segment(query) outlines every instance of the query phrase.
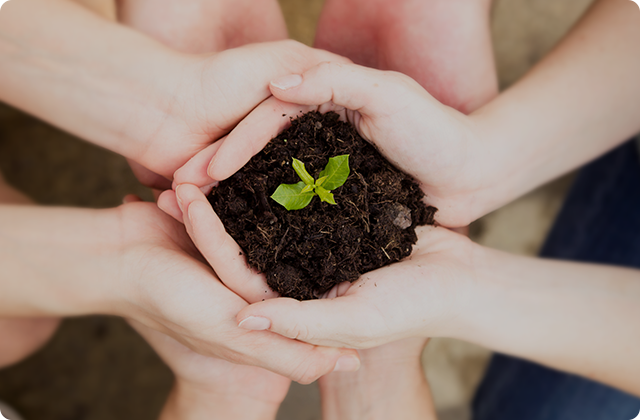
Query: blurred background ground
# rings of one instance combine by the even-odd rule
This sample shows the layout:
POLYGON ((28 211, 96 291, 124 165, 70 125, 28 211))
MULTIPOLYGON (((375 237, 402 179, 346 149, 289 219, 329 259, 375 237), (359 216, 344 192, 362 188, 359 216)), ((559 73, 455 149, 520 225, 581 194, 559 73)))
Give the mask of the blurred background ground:
MULTIPOLYGON (((65 321, 53 340, 41 351, 22 363, 0 371, 0 399, 10 403, 23 412, 27 420, 88 420, 119 419, 154 420, 171 385, 172 375, 141 338, 118 318, 90 317, 65 321)), ((119 205, 124 194, 135 193, 148 198, 150 193, 139 185, 121 157, 87 144, 6 106, 0 104, 0 167, 8 180, 42 204, 90 207, 107 207, 119 205)), ((492 16, 494 41, 501 87, 506 88, 521 76, 555 44, 588 6, 592 0, 496 0, 492 16)), ((476 222, 471 229, 473 239, 491 247, 526 255, 536 255, 571 181, 569 176, 542 188, 476 222)), ((488 360, 489 352, 476 346, 449 339, 434 339, 426 349, 423 360, 442 420, 462 420, 468 418, 468 405, 488 360)), ((316 20, 324 0, 281 0, 291 37, 308 44, 312 43, 316 20)), ((292 389, 279 414, 279 420, 320 420, 317 387, 295 385, 292 389)), ((87 0, 106 10, 111 10, 110 0, 87 0)))

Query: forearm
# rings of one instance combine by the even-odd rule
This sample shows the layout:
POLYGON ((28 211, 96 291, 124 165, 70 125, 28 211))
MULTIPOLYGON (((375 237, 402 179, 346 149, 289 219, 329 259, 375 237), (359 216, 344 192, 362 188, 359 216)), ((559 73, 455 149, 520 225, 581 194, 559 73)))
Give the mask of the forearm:
POLYGON ((5 3, 0 14, 0 66, 2 73, 0 80, 0 99, 72 133, 128 157, 134 158, 142 152, 143 144, 169 114, 162 106, 171 107, 160 96, 171 97, 171 80, 161 80, 145 69, 170 69, 174 66, 173 53, 158 43, 118 24, 109 21, 75 3, 63 0, 21 0, 5 3))
MULTIPOLYGON (((0 317, 65 316, 82 315, 96 313, 116 313, 118 308, 114 304, 113 293, 118 287, 118 265, 105 263, 110 255, 116 255, 119 251, 117 233, 117 219, 112 212, 103 210, 80 210, 48 208, 32 206, 2 205, 0 209, 0 264, 2 271, 0 278, 0 317)), ((124 294, 124 289, 116 292, 124 294)))
POLYGON ((637 76, 640 72, 640 56, 637 52, 637 46, 640 42, 640 15, 635 4, 625 0, 599 0, 567 37, 524 78, 493 101, 472 115, 472 119, 481 134, 480 148, 491 152, 487 159, 479 159, 477 173, 491 174, 483 187, 490 192, 483 214, 492 210, 536 187, 583 164, 626 140, 640 130, 640 84, 637 76))
POLYGON ((640 339, 640 271, 614 267, 536 259, 514 256, 488 249, 478 253, 477 290, 466 311, 464 333, 459 337, 485 346, 496 351, 535 361, 551 367, 571 372, 640 395, 640 360, 638 356, 640 339))

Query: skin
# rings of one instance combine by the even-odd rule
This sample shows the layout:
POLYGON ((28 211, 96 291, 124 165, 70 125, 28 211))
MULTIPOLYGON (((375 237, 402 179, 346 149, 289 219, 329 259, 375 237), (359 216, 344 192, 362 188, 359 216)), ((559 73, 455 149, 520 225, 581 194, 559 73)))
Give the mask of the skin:
MULTIPOLYGON (((302 104, 304 109, 337 109, 388 157, 420 180, 430 203, 440 208, 439 223, 450 226, 460 226, 607 151, 640 130, 640 85, 637 81, 640 58, 635 52, 640 41, 640 19, 633 3, 621 0, 599 0, 558 47, 515 86, 468 117, 438 103, 416 83, 397 73, 376 71, 346 64, 323 64, 301 75, 294 75, 272 82, 272 93, 281 101, 302 104)), ((256 326, 310 343, 368 348, 408 337, 448 336, 474 342, 495 350, 594 379, 640 396, 640 370, 635 349, 640 348, 638 330, 640 287, 638 270, 519 257, 484 248, 442 227, 423 229, 412 257, 401 263, 366 274, 358 282, 337 288, 336 298, 310 302, 276 299, 251 305, 238 314, 239 325, 252 329, 256 326)), ((239 134, 234 141, 245 154, 250 147, 239 134)), ((274 127, 283 124, 274 112, 274 127)), ((229 156, 218 156, 219 162, 229 162, 229 156)))
POLYGON ((385 156, 420 182, 430 204, 438 208, 437 221, 445 227, 462 227, 531 190, 589 161, 626 140, 640 130, 638 119, 640 86, 636 77, 640 68, 640 58, 633 52, 640 37, 637 13, 632 13, 634 4, 621 0, 598 1, 568 36, 525 77, 494 100, 467 116, 438 102, 414 81, 400 73, 379 71, 341 63, 323 63, 303 74, 286 76, 270 83, 274 98, 271 113, 257 109, 235 128, 221 145, 208 169, 212 179, 221 180, 231 175, 266 144, 271 135, 288 125, 282 115, 317 109, 321 111, 334 110, 353 123, 364 138, 375 144, 385 156), (262 130, 254 128, 259 121, 262 130), (613 67, 609 63, 623 63, 613 67))
POLYGON ((328 53, 311 49, 293 41, 266 43, 203 55, 179 53, 144 35, 100 17, 80 5, 64 0, 22 0, 5 4, 0 15, 0 48, 4 76, 0 82, 0 99, 91 142, 119 153, 167 179, 195 154, 226 134, 237 122, 269 96, 268 83, 273 77, 295 71, 302 71, 324 60, 341 58, 328 53), (91 34, 89 43, 86 34, 91 34))
POLYGON ((493 57, 489 21, 492 0, 326 0, 318 25, 314 46, 350 58, 354 63, 373 68, 398 71, 414 79, 439 101, 464 113, 473 111, 497 95, 497 78, 493 57))
MULTIPOLYGON (((355 1, 327 1, 317 32, 316 46, 342 54, 355 61, 375 67, 399 70, 415 78, 449 104, 465 112, 471 111, 487 101, 498 92, 489 34, 488 20, 489 2, 445 2, 436 0, 418 3, 409 1, 400 2, 402 13, 387 14, 388 9, 398 9, 399 2, 379 1, 364 8, 355 1), (383 52, 374 60, 362 60, 358 52, 374 49, 383 52), (359 7, 362 13, 357 15, 362 19, 354 19, 353 9, 359 7), (430 23, 448 22, 448 25, 430 23), (370 40, 372 30, 376 36, 370 40), (345 17, 350 21, 344 24, 345 17)), ((424 342, 414 351, 410 363, 406 354, 417 347, 410 340, 360 352, 363 365, 356 375, 329 374, 320 379, 324 416, 329 419, 346 418, 387 418, 390 413, 402 413, 404 418, 431 418, 433 414, 428 390, 420 363, 420 355, 424 342), (393 386, 380 386, 381 382, 370 380, 383 374, 393 386)), ((175 174, 175 183, 188 182, 206 186, 215 180, 204 172, 217 166, 211 160, 219 149, 218 143, 193 159, 175 174)), ((159 206, 179 220, 183 217, 172 192, 160 196, 159 206)), ((255 119, 250 122, 244 121, 248 126, 265 128, 264 122, 255 119)), ((267 141, 279 131, 279 127, 265 137, 267 141)), ((270 100, 272 106, 279 111, 280 105, 270 100)))
MULTIPOLYGON (((233 364, 220 359, 201 356, 167 336, 136 324, 136 328, 146 339, 171 368, 177 379, 161 414, 160 419, 179 418, 183 419, 216 418, 253 419, 273 419, 289 388, 290 380, 263 369, 233 364)), ((287 30, 277 1, 194 1, 177 3, 164 0, 120 0, 118 4, 118 20, 178 51, 189 53, 206 53, 217 52, 255 42, 275 41, 287 38, 287 30)), ((162 177, 131 161, 132 167, 141 182, 164 189, 168 189, 162 177)), ((249 297, 255 291, 244 288, 249 297)))
MULTIPOLYGON (((6 367, 18 362, 36 351, 48 342, 59 326, 60 320, 55 318, 0 318, 0 336, 5 337, 0 344, 0 368, 6 367)), ((11 205, 19 205, 30 204, 33 202, 29 198, 7 184, 0 173, 0 206, 11 205)))

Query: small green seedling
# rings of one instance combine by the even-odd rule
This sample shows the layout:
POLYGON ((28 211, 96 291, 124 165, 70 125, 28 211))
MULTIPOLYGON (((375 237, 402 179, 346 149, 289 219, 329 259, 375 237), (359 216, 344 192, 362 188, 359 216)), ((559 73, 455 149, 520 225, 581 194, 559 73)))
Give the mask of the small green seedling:
POLYGON ((340 155, 329 159, 328 163, 325 168, 321 171, 316 181, 306 170, 304 163, 294 158, 292 166, 302 181, 295 184, 280 184, 271 198, 283 206, 288 210, 299 210, 305 208, 312 200, 315 195, 319 196, 322 201, 335 205, 336 204, 333 194, 330 192, 343 185, 346 181, 350 173, 349 162, 348 164, 349 155, 340 155))

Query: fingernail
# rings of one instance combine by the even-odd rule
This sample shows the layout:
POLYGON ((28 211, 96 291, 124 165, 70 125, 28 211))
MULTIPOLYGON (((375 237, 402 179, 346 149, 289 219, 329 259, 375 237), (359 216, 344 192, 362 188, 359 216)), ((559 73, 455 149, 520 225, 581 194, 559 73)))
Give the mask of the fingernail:
POLYGON ((210 178, 215 179, 212 175, 218 155, 217 152, 212 158, 207 168, 207 174, 208 174, 210 178))
POLYGON ((179 190, 181 186, 182 185, 177 185, 175 188, 176 199, 179 207, 182 212, 184 213, 183 206, 183 202, 179 194, 179 190))
POLYGON ((287 75, 271 81, 271 85, 281 90, 286 90, 297 86, 302 83, 302 76, 297 74, 293 74, 291 75, 287 75))
POLYGON ((271 321, 267 318, 254 316, 250 316, 242 320, 238 325, 239 327, 247 330, 260 331, 269 329, 271 325, 271 321))
POLYGON ((333 371, 336 372, 354 372, 360 369, 360 361, 357 357, 351 356, 341 356, 337 361, 333 371))

